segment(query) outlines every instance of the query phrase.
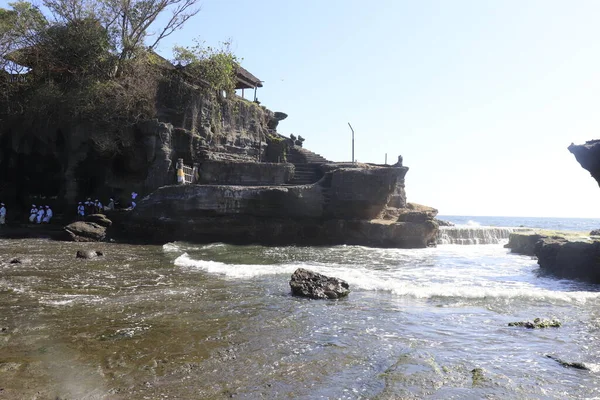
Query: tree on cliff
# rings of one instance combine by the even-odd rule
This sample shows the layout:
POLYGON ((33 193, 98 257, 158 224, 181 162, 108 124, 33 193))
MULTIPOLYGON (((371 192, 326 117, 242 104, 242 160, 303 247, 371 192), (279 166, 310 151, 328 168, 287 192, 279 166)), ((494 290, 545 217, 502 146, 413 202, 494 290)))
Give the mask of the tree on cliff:
POLYGON ((133 58, 138 50, 145 48, 149 50, 155 49, 160 41, 182 27, 192 17, 201 10, 195 7, 198 0, 43 0, 44 5, 51 11, 56 22, 63 23, 69 23, 90 18, 96 19, 104 28, 109 35, 111 45, 118 59, 116 74, 122 75, 125 61, 133 58), (157 18, 167 12, 171 14, 164 24, 158 26, 157 18))
POLYGON ((185 68, 186 72, 208 83, 211 87, 219 92, 224 91, 229 94, 235 90, 236 80, 236 69, 240 62, 230 49, 231 41, 223 42, 219 48, 214 48, 209 46, 205 46, 204 43, 194 38, 194 45, 186 47, 180 46, 173 47, 174 58, 174 62, 185 68))

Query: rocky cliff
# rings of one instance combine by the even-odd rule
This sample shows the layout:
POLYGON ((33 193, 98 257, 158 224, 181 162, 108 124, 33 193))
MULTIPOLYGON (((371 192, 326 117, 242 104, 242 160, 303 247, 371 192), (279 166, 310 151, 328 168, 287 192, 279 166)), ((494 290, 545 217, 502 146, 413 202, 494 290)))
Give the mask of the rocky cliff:
POLYGON ((576 145, 572 143, 567 149, 574 155, 576 159, 583 168, 587 170, 598 183, 600 186, 600 140, 591 140, 582 145, 576 145))
POLYGON ((263 107, 235 96, 225 98, 206 88, 192 85, 183 80, 171 79, 162 81, 157 90, 155 119, 138 120, 132 124, 125 121, 118 128, 72 116, 62 109, 60 118, 21 114, 0 118, 0 197, 14 209, 20 205, 26 208, 33 202, 52 201, 55 205, 70 204, 87 197, 121 197, 124 203, 132 190, 147 193, 174 180, 174 162, 180 157, 188 164, 206 160, 229 160, 257 161, 265 151, 268 125, 274 119, 274 113, 263 107))
POLYGON ((325 172, 321 180, 312 185, 284 186, 183 185, 162 187, 141 200, 123 226, 125 238, 147 241, 162 242, 176 240, 185 240, 197 242, 210 242, 219 241, 241 243, 318 245, 347 244, 406 248, 425 247, 434 241, 438 227, 433 219, 437 213, 435 209, 417 210, 402 209, 390 214, 390 201, 397 201, 398 185, 403 183, 407 168, 365 166, 350 168, 332 165, 324 165, 325 172), (405 218, 410 212, 413 218, 405 218))

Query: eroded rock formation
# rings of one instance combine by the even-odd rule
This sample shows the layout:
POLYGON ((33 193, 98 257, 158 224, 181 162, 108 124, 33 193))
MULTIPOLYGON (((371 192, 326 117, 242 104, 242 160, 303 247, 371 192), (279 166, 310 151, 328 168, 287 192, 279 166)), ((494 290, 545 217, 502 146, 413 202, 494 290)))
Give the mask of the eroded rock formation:
POLYGON ((284 186, 183 185, 161 187, 140 202, 124 225, 128 238, 135 238, 158 242, 181 240, 201 242, 223 241, 237 243, 322 245, 327 244, 349 244, 385 247, 425 247, 434 241, 438 226, 433 220, 438 210, 427 207, 417 210, 399 210, 395 213, 385 213, 391 209, 389 203, 399 183, 403 183, 407 168, 364 166, 356 168, 326 165, 323 178, 313 185, 284 186), (411 213, 411 220, 404 220, 399 217, 406 215, 405 211, 411 213))
POLYGON ((583 168, 590 172, 591 175, 597 182, 600 186, 600 140, 591 140, 582 145, 576 145, 572 143, 567 149, 574 155, 576 159, 583 168))
POLYGON ((175 181, 174 164, 179 157, 188 165, 208 160, 253 162, 259 160, 265 148, 269 122, 275 118, 274 113, 256 104, 237 97, 229 99, 220 97, 212 91, 180 81, 169 81, 158 88, 156 118, 123 124, 117 133, 111 128, 98 123, 71 118, 37 120, 29 115, 17 116, 0 120, 0 196, 14 210, 19 207, 26 209, 40 198, 51 199, 56 212, 62 213, 63 207, 88 197, 106 199, 112 197, 126 204, 131 190, 145 194, 175 181))
POLYGON ((506 247, 511 248, 512 252, 529 255, 537 257, 541 271, 561 278, 577 279, 593 283, 600 283, 600 239, 569 233, 533 231, 526 232, 515 232, 510 234, 509 242, 506 247))

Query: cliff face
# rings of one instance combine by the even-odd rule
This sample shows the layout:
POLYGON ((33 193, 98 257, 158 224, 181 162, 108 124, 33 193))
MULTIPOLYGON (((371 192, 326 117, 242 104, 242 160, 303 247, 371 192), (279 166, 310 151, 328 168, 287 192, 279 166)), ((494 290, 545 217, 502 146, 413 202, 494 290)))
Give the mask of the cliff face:
POLYGON ((429 208, 418 218, 411 222, 400 217, 405 215, 397 212, 394 218, 381 219, 388 209, 408 168, 379 167, 347 168, 328 165, 323 167, 327 171, 320 181, 312 185, 284 186, 183 185, 162 187, 141 200, 124 225, 125 237, 138 240, 162 242, 177 240, 186 240, 196 242, 210 242, 219 241, 239 243, 321 245, 334 244, 349 244, 385 247, 424 247, 433 241, 437 232, 437 224, 431 220, 438 211, 429 208))
POLYGON ((588 171, 600 186, 600 140, 591 140, 582 145, 571 144, 568 149, 575 157, 581 166, 588 171))
POLYGON ((12 206, 28 208, 31 202, 73 203, 87 197, 96 197, 106 200, 110 197, 120 197, 125 203, 131 190, 147 193, 174 180, 174 164, 177 158, 183 158, 187 165, 205 159, 256 161, 266 146, 265 139, 273 113, 261 106, 239 98, 222 98, 210 90, 193 86, 181 81, 167 81, 159 86, 156 106, 158 119, 141 121, 129 126, 120 127, 118 134, 101 124, 82 121, 75 116, 56 122, 52 118, 31 120, 27 114, 0 121, 0 198, 12 206))

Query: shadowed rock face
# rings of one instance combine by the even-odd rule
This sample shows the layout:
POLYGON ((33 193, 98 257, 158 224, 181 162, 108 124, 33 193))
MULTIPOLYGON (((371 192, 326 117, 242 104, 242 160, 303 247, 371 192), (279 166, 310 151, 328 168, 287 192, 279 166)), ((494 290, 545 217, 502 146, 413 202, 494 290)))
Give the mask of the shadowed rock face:
POLYGON ((147 193, 175 181, 174 166, 178 158, 183 158, 186 164, 209 160, 257 161, 266 144, 267 124, 273 114, 270 110, 240 99, 220 99, 212 92, 182 84, 180 88, 164 85, 159 90, 156 118, 125 125, 118 133, 96 122, 82 121, 78 119, 55 121, 31 121, 31 116, 25 115, 5 120, 0 117, 0 197, 14 209, 23 206, 25 211, 35 197, 54 198, 55 212, 62 213, 61 204, 75 204, 83 198, 90 197, 106 199, 113 197, 125 204, 131 191, 147 193))
POLYGON ((506 247, 511 248, 512 252, 529 255, 537 257, 541 272, 563 278, 576 279, 596 284, 600 284, 600 241, 581 235, 553 232, 538 232, 533 230, 528 232, 515 232, 510 234, 509 242, 506 247))
POLYGON ((582 145, 571 144, 568 149, 575 157, 581 166, 588 171, 600 186, 600 140, 591 140, 582 145))
POLYGON ((250 243, 284 245, 325 245, 346 244, 382 247, 416 248, 425 247, 435 239, 438 227, 432 219, 436 214, 428 207, 420 218, 415 217, 408 221, 393 219, 378 219, 386 210, 390 199, 395 192, 398 180, 404 177, 406 170, 401 168, 379 167, 375 168, 349 169, 343 168, 328 172, 317 184, 294 186, 263 186, 187 185, 162 187, 140 201, 123 225, 125 239, 158 242, 181 240, 204 243, 220 241, 231 243, 250 243))

